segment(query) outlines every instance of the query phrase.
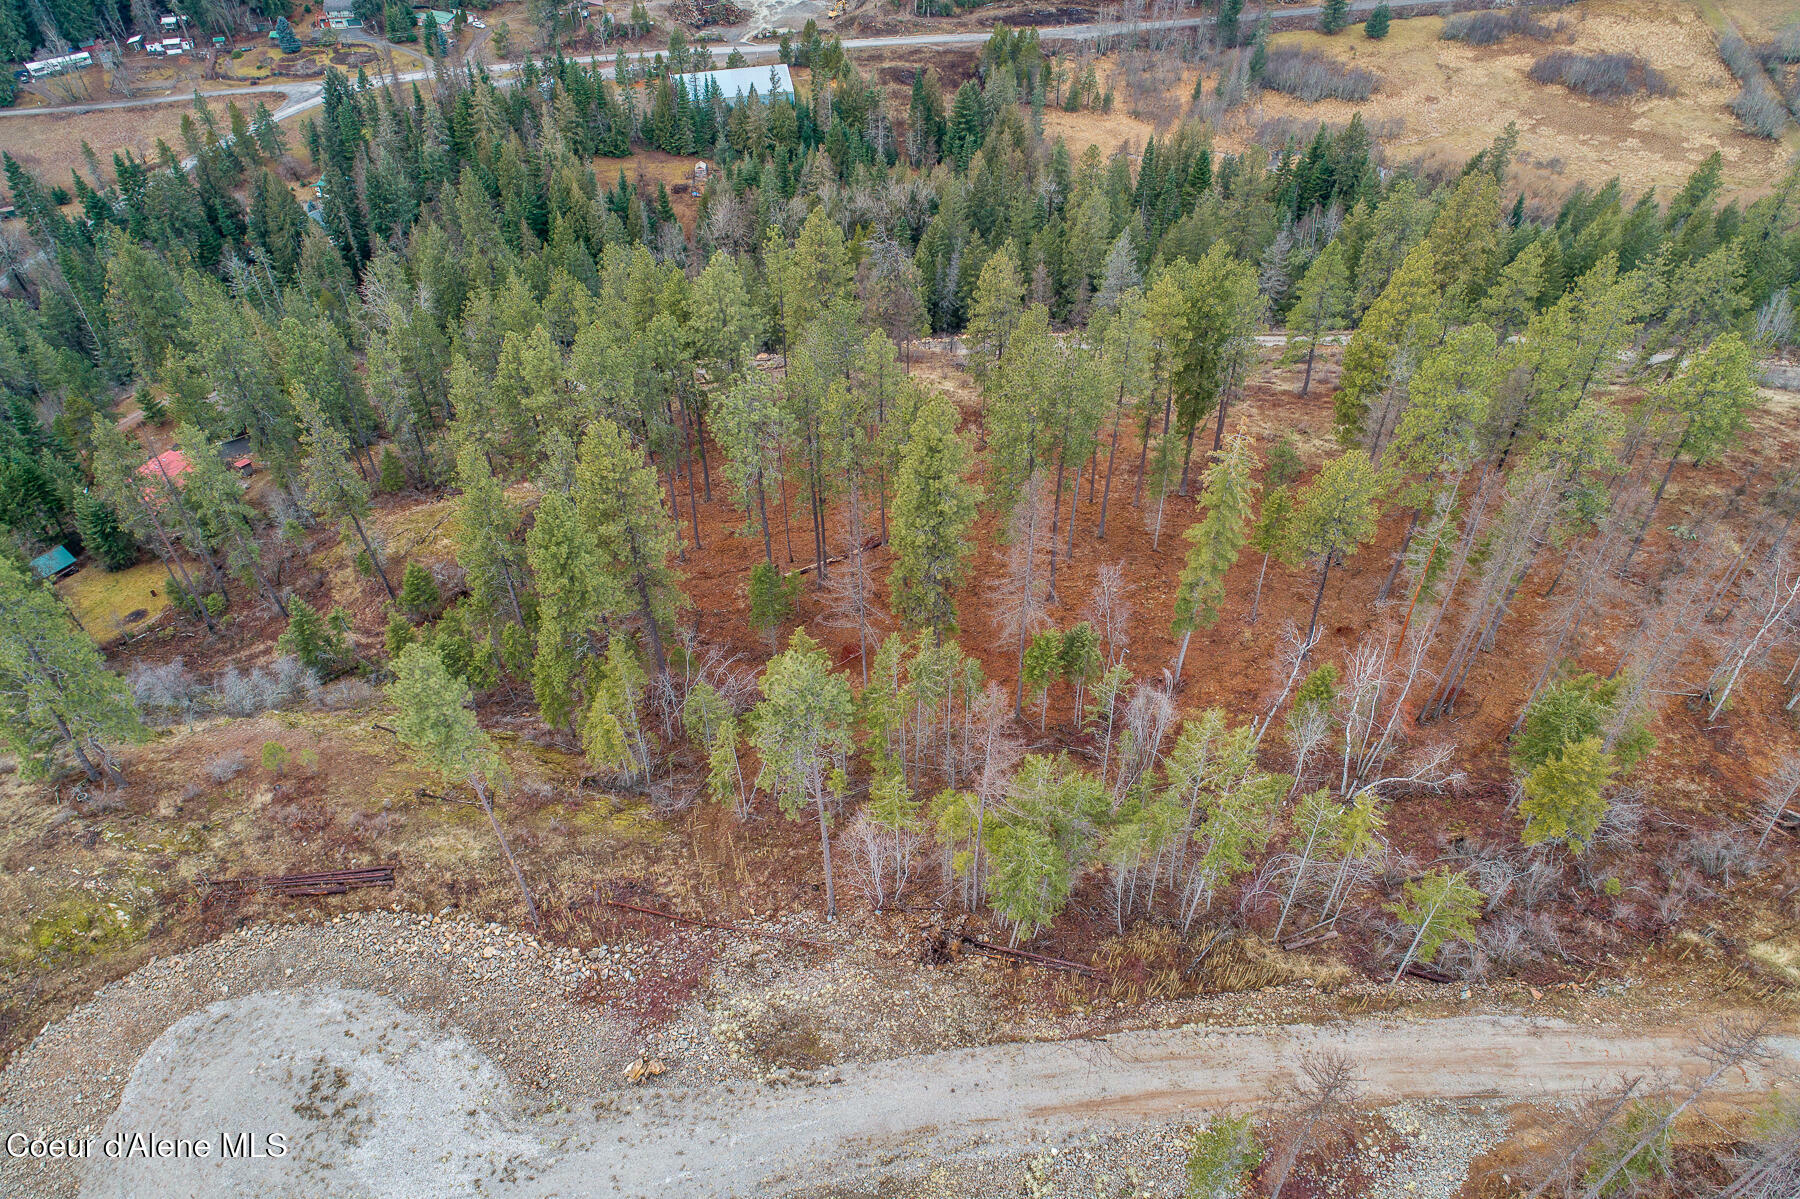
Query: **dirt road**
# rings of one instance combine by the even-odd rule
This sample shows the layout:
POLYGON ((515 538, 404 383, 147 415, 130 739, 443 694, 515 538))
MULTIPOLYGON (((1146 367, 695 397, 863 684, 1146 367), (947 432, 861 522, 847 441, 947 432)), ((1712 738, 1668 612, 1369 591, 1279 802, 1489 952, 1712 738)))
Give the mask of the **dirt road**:
MULTIPOLYGON (((96 1161, 87 1167, 81 1194, 89 1197, 487 1194, 507 1196, 783 1194, 825 1183, 953 1165, 965 1170, 1024 1141, 1179 1119, 1255 1102, 1289 1084, 1303 1052, 1335 1048, 1351 1055, 1363 1072, 1365 1098, 1374 1106, 1419 1099, 1535 1101, 1564 1098, 1627 1073, 1689 1071, 1698 1065, 1691 1035, 1674 1029, 1616 1030, 1507 1015, 1475 1015, 1428 1021, 1380 1018, 1333 1025, 1155 1030, 1084 1041, 998 1045, 895 1060, 796 1087, 738 1086, 687 1091, 676 1074, 587 1111, 525 1112, 505 1079, 466 1038, 415 1018, 387 999, 360 990, 263 991, 215 1003, 178 1021, 143 1054, 105 1131, 218 1138, 219 1132, 279 1134, 287 1152, 280 1158, 96 1161)), ((1738 1090, 1761 1090, 1768 1078, 1752 1070, 1729 1081, 1738 1090)), ((1778 1046, 1791 1061, 1800 1061, 1800 1038, 1788 1036, 1778 1046)))

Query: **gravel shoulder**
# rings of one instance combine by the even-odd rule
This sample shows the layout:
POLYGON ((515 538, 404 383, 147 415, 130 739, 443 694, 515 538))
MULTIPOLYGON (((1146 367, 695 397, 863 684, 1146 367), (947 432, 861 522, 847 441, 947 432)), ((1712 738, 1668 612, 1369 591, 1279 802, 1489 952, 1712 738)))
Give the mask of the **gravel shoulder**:
MULTIPOLYGON (((1222 1019, 1271 1019, 1255 1026, 1195 1024, 1068 1040, 983 1019, 967 977, 900 964, 887 973, 846 951, 825 971, 791 951, 726 944, 713 971, 732 985, 696 998, 656 1034, 641 1033, 608 1004, 569 1001, 578 990, 638 976, 655 946, 559 950, 498 926, 378 912, 324 925, 264 925, 127 975, 45 1032, 0 1075, 0 1131, 107 1139, 119 1132, 210 1139, 214 1159, 0 1160, 0 1194, 63 1197, 402 1195, 981 1195, 1015 1191, 1023 1176, 1052 1180, 1058 1193, 1177 1194, 1182 1131, 1222 1108, 1251 1105, 1290 1086, 1302 1053, 1340 1048, 1360 1064, 1366 1102, 1384 1132, 1357 1157, 1378 1193, 1449 1199, 1476 1157, 1505 1135, 1514 1104, 1567 1101, 1628 1071, 1682 1072, 1697 1065, 1691 1033, 1670 1019, 1631 1023, 1472 1011, 1440 1018, 1366 1017, 1312 1024, 1282 1023, 1266 996, 1236 997, 1222 1019), (837 1025, 805 1024, 807 1036, 837 1042, 836 1065, 772 1067, 767 1050, 771 1013, 837 1013, 837 1025), (283 1155, 218 1160, 221 1135, 259 1134, 265 1156, 279 1134, 283 1155), (621 1076, 641 1053, 665 1057, 668 1073, 633 1088, 621 1076)), ((1754 1071, 1731 1081, 1741 1092, 1762 1089, 1768 1080, 1754 1071)), ((1800 1061, 1800 1039, 1788 1038, 1780 1049, 1800 1061)))

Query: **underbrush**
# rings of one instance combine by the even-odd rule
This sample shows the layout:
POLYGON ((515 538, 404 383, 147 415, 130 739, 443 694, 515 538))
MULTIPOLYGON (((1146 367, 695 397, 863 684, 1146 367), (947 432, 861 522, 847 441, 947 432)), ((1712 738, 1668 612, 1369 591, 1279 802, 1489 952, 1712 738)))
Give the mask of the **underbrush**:
POLYGON ((1305 102, 1333 99, 1354 102, 1366 101, 1372 96, 1381 80, 1375 72, 1347 65, 1328 55, 1299 47, 1284 47, 1271 50, 1260 82, 1263 87, 1290 95, 1305 102))
POLYGON ((13 944, 9 957, 41 964, 50 964, 73 957, 94 955, 140 941, 148 929, 148 918, 133 899, 79 890, 65 893, 34 918, 13 944))
POLYGON ((207 686, 189 671, 180 657, 160 665, 139 665, 131 671, 127 679, 141 711, 153 721, 171 724, 214 713, 241 718, 318 701, 322 690, 316 674, 291 656, 277 658, 269 667, 256 666, 246 673, 230 666, 207 686))
POLYGON ((1585 54, 1563 49, 1538 58, 1528 74, 1534 82, 1560 85, 1585 96, 1609 102, 1627 99, 1642 94, 1658 97, 1675 96, 1675 89, 1659 71, 1640 56, 1618 53, 1585 54))
MULTIPOLYGON (((1765 71, 1765 61, 1778 70, 1788 61, 1786 49, 1780 43, 1754 49, 1736 34, 1721 37, 1719 44, 1720 57, 1741 86, 1731 106, 1733 113, 1748 132, 1770 140, 1778 140, 1786 130, 1789 118, 1788 107, 1765 71)), ((1800 103, 1800 82, 1796 82, 1795 101, 1800 103)), ((1800 54, 1800 37, 1796 37, 1795 51, 1800 54)))
POLYGON ((1461 41, 1474 46, 1488 46, 1497 44, 1512 36, 1522 36, 1545 42, 1563 31, 1565 24, 1561 19, 1553 26, 1541 20, 1537 8, 1518 7, 1507 9, 1455 14, 1446 17, 1440 35, 1443 40, 1461 41))

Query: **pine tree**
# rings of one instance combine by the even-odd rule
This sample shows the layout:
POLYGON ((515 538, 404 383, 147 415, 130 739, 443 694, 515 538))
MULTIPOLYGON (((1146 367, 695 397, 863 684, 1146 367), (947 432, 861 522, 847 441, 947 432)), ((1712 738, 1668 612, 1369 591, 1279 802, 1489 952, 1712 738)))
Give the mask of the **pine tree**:
POLYGON ((605 613, 618 608, 617 580, 601 571, 596 546, 585 534, 574 502, 564 492, 552 490, 543 497, 527 539, 527 550, 537 596, 536 651, 532 667, 532 686, 542 719, 552 727, 570 727, 575 713, 582 707, 585 694, 579 672, 582 656, 591 653, 590 631, 605 613))
POLYGON ((1260 597, 1270 557, 1285 553, 1287 544, 1287 526, 1292 510, 1292 491, 1287 485, 1281 485, 1266 493, 1263 498, 1249 541, 1252 549, 1263 555, 1248 623, 1255 624, 1259 614, 1260 597))
POLYGON ((1526 824, 1521 837, 1527 846, 1556 841, 1566 845, 1573 854, 1579 855, 1589 846, 1608 808, 1604 790, 1618 768, 1614 755, 1605 751, 1599 735, 1570 742, 1530 771, 1523 783, 1524 798, 1519 809, 1526 824))
POLYGON ((474 790, 521 892, 533 924, 539 923, 536 904, 494 812, 491 790, 505 778, 504 766, 488 735, 481 729, 471 706, 470 688, 452 674, 436 652, 417 644, 408 646, 398 659, 389 693, 398 710, 396 729, 400 741, 416 751, 427 766, 447 778, 464 782, 474 790))
POLYGON ((1385 1, 1374 8, 1365 23, 1365 33, 1368 38, 1378 40, 1385 38, 1389 34, 1392 14, 1390 6, 1385 1))
POLYGON ((1389 485, 1383 472, 1361 451, 1349 451, 1325 466, 1297 497, 1288 527, 1287 549, 1290 557, 1311 559, 1319 563, 1320 577, 1304 645, 1313 642, 1328 575, 1333 565, 1352 555, 1376 533, 1380 502, 1389 485))
POLYGON ((1440 328, 1438 314, 1443 298, 1435 279, 1435 264, 1430 249, 1422 244, 1412 250, 1366 314, 1344 351, 1339 388, 1333 400, 1340 440, 1348 446, 1364 435, 1364 418, 1371 400, 1387 385, 1396 357, 1435 342, 1440 328))
POLYGON ((435 614, 442 602, 440 590, 432 573, 416 560, 409 560, 404 571, 398 602, 402 610, 415 621, 424 620, 435 614))
POLYGON ((646 680, 630 639, 617 635, 609 639, 606 656, 594 679, 593 697, 582 720, 580 732, 584 751, 591 762, 618 772, 629 781, 646 777, 652 765, 652 739, 640 713, 646 680))
POLYGON ((382 493, 392 494, 405 490, 408 485, 406 471, 399 455, 395 453, 392 446, 384 447, 379 463, 378 484, 382 493))
POLYGON ((760 687, 765 698, 753 710, 751 742, 773 776, 773 790, 783 813, 795 818, 809 803, 814 809, 818 825, 825 882, 827 920, 835 920, 835 896, 827 805, 841 794, 844 761, 851 747, 854 703, 848 679, 832 671, 829 655, 801 629, 791 635, 787 649, 768 663, 760 687))
POLYGON ((209 439, 196 427, 185 423, 177 428, 176 441, 190 464, 181 486, 184 501, 192 507, 210 543, 224 552, 228 569, 248 586, 255 586, 275 611, 287 615, 286 605, 263 569, 261 547, 256 536, 255 521, 258 514, 246 496, 239 476, 225 463, 209 439))
POLYGON ((137 562, 140 550, 137 540, 119 518, 117 511, 102 498, 84 491, 76 496, 73 507, 76 527, 85 549, 109 572, 124 570, 137 562))
POLYGON ((296 54, 302 51, 302 46, 287 17, 283 15, 278 17, 275 30, 276 40, 283 53, 288 54, 296 54))
POLYGON ((373 571, 391 600, 396 598, 396 593, 383 568, 380 557, 364 526, 364 520, 371 512, 369 492, 366 482, 350 461, 348 440, 307 393, 297 390, 292 395, 294 407, 303 424, 302 442, 308 452, 303 475, 308 497, 316 509, 348 525, 362 545, 373 571))
POLYGON ((737 492, 738 503, 748 511, 754 511, 761 530, 767 563, 774 564, 769 511, 769 490, 781 497, 784 485, 781 468, 784 445, 792 439, 792 425, 788 411, 780 405, 768 374, 754 369, 715 397, 709 425, 726 456, 726 473, 737 492))
POLYGON ((298 594, 288 600, 289 621, 286 628, 276 641, 279 653, 295 658, 321 678, 331 678, 345 670, 354 659, 347 637, 348 623, 341 613, 335 610, 328 616, 321 614, 298 594))
POLYGON ((909 628, 930 628, 938 639, 957 627, 954 593, 966 579, 972 548, 969 537, 981 497, 981 487, 967 479, 974 455, 966 439, 956 431, 957 410, 947 396, 934 391, 913 418, 896 481, 890 539, 895 558, 889 577, 893 611, 909 628))
POLYGON ((57 751, 66 747, 91 782, 119 778, 107 743, 138 741, 145 735, 125 680, 107 670, 93 642, 74 625, 55 592, 36 583, 25 569, 0 556, 0 737, 32 774, 49 774, 57 751))
POLYGON ((1297 287, 1295 304, 1288 314, 1288 328, 1303 331, 1307 341, 1307 356, 1301 396, 1309 395, 1319 338, 1325 330, 1339 324, 1345 319, 1349 297, 1349 279, 1341 243, 1335 240, 1316 257, 1297 287))
POLYGON ((1332 35, 1342 30, 1348 24, 1348 0, 1325 0, 1319 16, 1319 26, 1322 32, 1332 35))
POLYGON ((1244 434, 1232 438, 1204 476, 1200 505, 1206 510, 1203 518, 1189 527, 1184 536, 1191 546, 1178 580, 1174 603, 1172 633, 1180 638, 1173 678, 1179 684, 1189 642, 1195 629, 1211 627, 1218 620, 1228 572, 1236 562, 1247 537, 1258 489, 1251 475, 1255 456, 1244 434))
POLYGON ((747 622, 751 629, 762 634, 773 648, 780 628, 792 615, 801 584, 800 575, 786 576, 771 563, 766 561, 752 565, 746 591, 748 610, 747 622))
POLYGON ((1439 868, 1426 872, 1420 879, 1405 883, 1402 900, 1388 908, 1404 925, 1416 929, 1415 935, 1404 954, 1390 984, 1395 987, 1413 961, 1432 962, 1443 944, 1455 940, 1471 941, 1474 936, 1474 924, 1482 912, 1483 894, 1469 883, 1464 874, 1439 868))
POLYGON ((468 603, 483 614, 506 613, 520 629, 527 624, 520 593, 524 590, 524 549, 514 540, 523 520, 480 452, 471 446, 458 453, 457 482, 462 494, 457 505, 453 527, 458 565, 462 566, 469 591, 468 603))
POLYGON ((1754 356, 1747 342, 1736 332, 1723 335, 1693 357, 1656 401, 1657 409, 1678 432, 1670 459, 1652 496, 1642 522, 1620 570, 1628 566, 1649 529, 1675 466, 1685 454, 1694 465, 1704 464, 1723 452, 1741 432, 1751 411, 1758 402, 1753 365, 1754 356))
POLYGON ((968 367, 979 381, 985 381, 1004 359, 1023 310, 1024 285, 1017 262, 1010 249, 1004 247, 987 260, 977 280, 964 337, 968 347, 968 367))
POLYGON ((655 470, 645 462, 644 453, 620 427, 603 417, 593 422, 582 442, 576 474, 576 505, 583 533, 595 548, 595 561, 615 614, 636 613, 642 624, 656 674, 666 674, 668 666, 661 632, 682 602, 678 575, 668 561, 675 550, 677 535, 674 519, 667 511, 655 470))

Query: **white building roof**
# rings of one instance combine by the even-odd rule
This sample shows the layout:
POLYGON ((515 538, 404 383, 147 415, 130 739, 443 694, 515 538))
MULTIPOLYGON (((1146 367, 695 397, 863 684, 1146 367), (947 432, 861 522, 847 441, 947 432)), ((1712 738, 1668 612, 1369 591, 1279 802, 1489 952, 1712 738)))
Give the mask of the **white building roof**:
POLYGON ((760 99, 767 100, 776 94, 793 96, 793 87, 788 67, 785 63, 772 65, 725 69, 675 76, 676 81, 686 88, 691 99, 702 99, 706 93, 709 81, 716 82, 722 96, 727 103, 742 99, 754 88, 760 99))

